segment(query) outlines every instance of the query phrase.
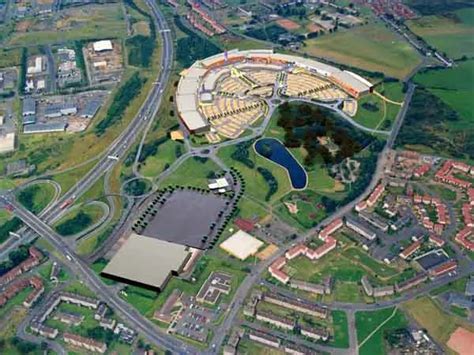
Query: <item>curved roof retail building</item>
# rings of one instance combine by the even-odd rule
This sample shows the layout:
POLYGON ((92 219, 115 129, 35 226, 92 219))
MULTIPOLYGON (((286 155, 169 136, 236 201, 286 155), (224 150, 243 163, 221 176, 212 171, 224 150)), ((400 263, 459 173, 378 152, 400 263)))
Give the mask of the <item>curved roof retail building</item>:
POLYGON ((179 116, 190 132, 195 133, 210 132, 224 138, 236 138, 250 125, 268 114, 267 100, 275 97, 308 99, 313 101, 328 102, 342 101, 353 110, 357 99, 372 90, 372 84, 361 76, 311 59, 284 54, 275 53, 271 50, 255 50, 241 51, 236 49, 195 62, 192 66, 182 72, 176 94, 176 103, 179 116))

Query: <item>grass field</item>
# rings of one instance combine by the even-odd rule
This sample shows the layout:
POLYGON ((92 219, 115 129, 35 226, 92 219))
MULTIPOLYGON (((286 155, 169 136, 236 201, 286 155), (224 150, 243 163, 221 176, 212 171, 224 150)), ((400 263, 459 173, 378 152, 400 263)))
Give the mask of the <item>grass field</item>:
POLYGON ((464 8, 450 13, 449 16, 426 16, 413 20, 407 21, 408 27, 417 35, 422 37, 431 45, 455 59, 460 58, 465 55, 471 58, 474 54, 474 8, 464 8))
POLYGON ((98 5, 86 6, 82 8, 73 8, 62 10, 61 15, 52 25, 47 26, 48 19, 44 20, 39 19, 29 20, 27 32, 17 31, 12 34, 8 42, 9 46, 26 45, 36 44, 36 45, 82 39, 121 38, 126 37, 126 28, 125 19, 122 6, 119 4, 106 4, 104 5, 98 5))
POLYGON ((474 87, 472 83, 474 80, 474 60, 471 59, 460 63, 453 68, 441 70, 429 70, 416 75, 415 82, 426 87, 431 92, 456 111, 457 111, 462 119, 453 123, 448 122, 452 128, 464 129, 466 124, 474 125, 474 105, 472 98, 474 95, 474 87))
MULTIPOLYGON (((233 167, 241 173, 246 183, 246 191, 245 193, 260 201, 265 201, 265 197, 269 189, 268 185, 264 178, 256 169, 252 169, 239 161, 233 159, 231 156, 235 150, 235 146, 228 146, 219 150, 218 155, 221 160, 229 167, 233 167)), ((272 195, 270 202, 274 202, 286 194, 291 190, 291 185, 286 170, 264 158, 256 154, 253 148, 249 148, 250 159, 254 161, 256 167, 260 166, 270 170, 275 178, 278 182, 278 188, 276 193, 272 195)))
POLYGON ((176 150, 179 149, 184 150, 183 144, 172 140, 168 140, 162 144, 158 147, 158 151, 156 155, 148 157, 145 162, 141 164, 139 170, 144 176, 152 178, 155 177, 165 170, 166 167, 173 163, 176 159, 176 150))
POLYGON ((419 298, 408 302, 403 305, 403 309, 407 311, 407 313, 417 321, 421 327, 427 329, 428 332, 433 338, 444 346, 452 333, 459 325, 471 331, 474 331, 474 325, 468 323, 456 316, 445 313, 431 297, 421 297, 419 298))
POLYGON ((385 354, 387 351, 384 341, 384 333, 391 330, 394 330, 406 327, 408 323, 404 315, 400 310, 392 308, 386 308, 375 311, 362 311, 356 312, 356 321, 357 337, 360 348, 359 349, 359 354, 363 355, 380 354, 385 354), (388 321, 374 333, 371 332, 375 331, 384 321, 388 321), (362 346, 360 346, 362 342, 364 342, 362 346))
POLYGON ((307 46, 302 49, 307 53, 313 56, 326 58, 333 61, 370 71, 377 72, 382 72, 389 76, 399 78, 403 78, 415 67, 422 61, 414 49, 405 41, 392 33, 380 23, 375 23, 348 30, 340 30, 333 34, 329 34, 312 39, 306 41, 307 46))
POLYGON ((346 257, 358 264, 370 270, 372 273, 384 278, 395 276, 399 271, 383 263, 378 262, 365 252, 358 248, 350 248, 341 253, 346 257))
POLYGON ((20 203, 26 208, 30 211, 36 214, 40 213, 53 199, 55 195, 55 190, 54 186, 48 183, 39 183, 37 184, 31 185, 22 190, 17 194, 17 198, 20 203))
POLYGON ((100 220, 104 213, 104 211, 102 207, 95 204, 89 204, 75 209, 64 216, 54 224, 54 228, 63 236, 71 236, 81 232, 92 226, 100 220), (88 217, 85 219, 78 216, 83 214, 88 217))
MULTIPOLYGON (((315 194, 315 198, 310 201, 306 201, 297 199, 284 199, 284 201, 297 204, 298 212, 295 214, 290 213, 287 207, 283 203, 277 206, 277 207, 274 211, 284 220, 294 225, 296 221, 296 227, 302 227, 306 229, 313 227, 319 222, 327 216, 327 214, 324 207, 319 208, 318 205, 320 201, 320 196, 315 194)), ((314 194, 315 193, 309 190, 304 192, 309 192, 314 194)))
POLYGON ((189 186, 204 188, 207 188, 208 184, 208 176, 212 173, 218 173, 221 169, 212 160, 208 159, 204 162, 199 161, 193 158, 188 158, 170 175, 165 178, 160 186, 163 187, 172 185, 189 186))
POLYGON ((12 214, 8 211, 4 209, 0 209, 0 226, 7 221, 12 217, 12 214))
MULTIPOLYGON (((396 117, 400 109, 400 106, 386 101, 374 94, 370 94, 361 98, 358 102, 358 107, 357 112, 354 118, 356 121, 367 127, 377 129, 385 129, 389 128, 396 117)), ((390 83, 383 83, 377 86, 375 90, 390 100, 397 102, 402 102, 404 97, 402 90, 402 84, 398 82, 392 82, 390 83)))

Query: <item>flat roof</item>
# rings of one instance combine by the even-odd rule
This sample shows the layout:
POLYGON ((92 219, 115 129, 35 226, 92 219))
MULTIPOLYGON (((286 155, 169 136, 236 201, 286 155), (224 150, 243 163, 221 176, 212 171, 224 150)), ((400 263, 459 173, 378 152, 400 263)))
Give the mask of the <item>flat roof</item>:
POLYGON ((111 50, 113 49, 112 42, 109 40, 101 40, 93 43, 93 47, 94 51, 100 51, 111 50))
POLYGON ((103 274, 156 288, 162 288, 166 282, 171 273, 177 273, 185 262, 189 254, 189 252, 185 246, 153 238, 147 237, 132 233, 129 238, 114 256, 102 272, 103 274))
POLYGON ((241 230, 239 230, 226 240, 220 244, 220 248, 221 248, 230 254, 240 259, 240 260, 244 260, 250 256, 254 255, 258 250, 264 243, 256 238, 245 232, 241 230))

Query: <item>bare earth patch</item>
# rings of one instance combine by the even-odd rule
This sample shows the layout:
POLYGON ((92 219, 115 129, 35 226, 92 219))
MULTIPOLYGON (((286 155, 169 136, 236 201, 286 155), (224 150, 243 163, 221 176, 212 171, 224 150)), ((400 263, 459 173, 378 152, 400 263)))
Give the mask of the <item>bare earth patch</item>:
POLYGON ((474 333, 467 330, 459 326, 453 333, 450 337, 447 343, 448 347, 454 351, 461 355, 467 355, 472 354, 474 343, 474 333))

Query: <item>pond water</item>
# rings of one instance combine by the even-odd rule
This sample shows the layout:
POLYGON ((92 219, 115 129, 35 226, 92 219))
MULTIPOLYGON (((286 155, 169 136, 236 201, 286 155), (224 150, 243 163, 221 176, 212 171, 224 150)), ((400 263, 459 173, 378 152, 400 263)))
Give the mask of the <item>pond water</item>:
POLYGON ((260 138, 255 144, 255 149, 257 153, 285 168, 288 172, 293 189, 302 189, 306 187, 307 181, 307 175, 304 169, 283 144, 275 138, 260 138))

